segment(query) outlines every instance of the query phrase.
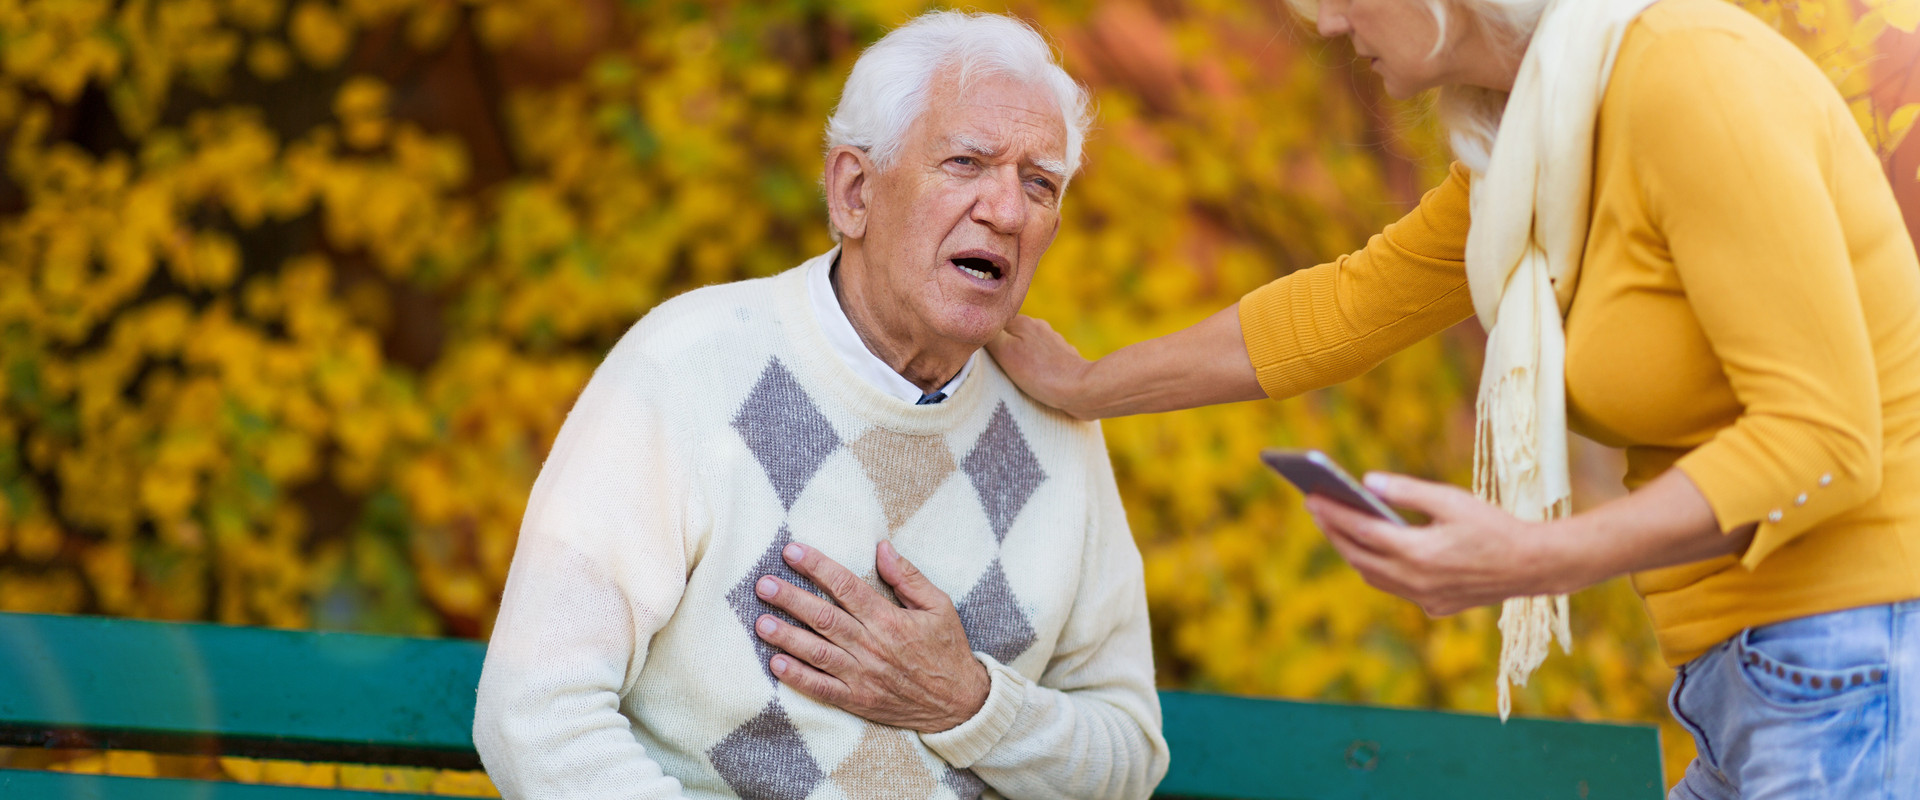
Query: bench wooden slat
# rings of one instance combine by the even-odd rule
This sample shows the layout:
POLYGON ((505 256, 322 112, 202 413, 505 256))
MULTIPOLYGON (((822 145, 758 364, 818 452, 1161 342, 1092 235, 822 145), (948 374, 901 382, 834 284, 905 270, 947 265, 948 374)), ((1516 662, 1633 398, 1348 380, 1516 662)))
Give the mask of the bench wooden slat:
POLYGON ((1654 726, 1587 723, 1515 718, 1503 725, 1495 716, 1287 701, 1170 691, 1161 694, 1165 734, 1173 754, 1170 771, 1158 790, 1161 795, 1252 800, 1318 800, 1419 797, 1425 800, 1482 800, 1486 798, 1662 798, 1664 794, 1657 730, 1654 726))
POLYGON ((417 800, 424 797, 445 800, 445 796, 404 793, 308 788, 174 779, 121 777, 0 768, 0 798, 58 798, 62 800, 417 800))
POLYGON ((217 752, 229 755, 469 769, 480 767, 471 743, 472 710, 484 646, 477 642, 298 631, 56 615, 0 614, 0 743, 35 746, 102 747, 170 752, 217 752))
MULTIPOLYGON (((485 648, 477 642, 270 630, 201 624, 0 613, 0 744, 109 748, 471 769, 479 766, 470 739, 474 694, 485 648)), ((1482 715, 1309 703, 1167 691, 1160 693, 1173 762, 1160 796, 1257 800, 1353 800, 1406 797, 1431 798, 1541 797, 1659 799, 1663 790, 1655 727, 1517 719, 1506 724, 1482 715)), ((282 794, 224 794, 278 788, 219 783, 218 794, 177 795, 159 780, 12 772, 4 780, 77 781, 56 792, 10 792, 0 782, 0 796, 92 797, 93 785, 113 789, 101 797, 204 797, 239 800, 293 798, 282 794), (113 781, 142 781, 123 793, 113 781)), ((331 791, 315 799, 354 796, 331 791)))

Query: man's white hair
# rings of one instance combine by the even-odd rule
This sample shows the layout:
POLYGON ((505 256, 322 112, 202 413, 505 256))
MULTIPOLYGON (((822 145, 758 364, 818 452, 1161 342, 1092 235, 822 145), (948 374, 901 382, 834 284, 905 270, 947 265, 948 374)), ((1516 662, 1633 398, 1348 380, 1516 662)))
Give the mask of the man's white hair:
POLYGON ((848 144, 866 150, 880 171, 890 168, 911 125, 924 113, 937 76, 954 67, 963 90, 973 80, 984 77, 1006 77, 1045 88, 1057 103, 1066 128, 1065 179, 1078 169, 1084 140, 1091 121, 1087 92, 1059 66, 1048 43, 1028 24, 1005 15, 941 11, 922 15, 892 31, 864 51, 854 65, 826 129, 827 148, 848 144))

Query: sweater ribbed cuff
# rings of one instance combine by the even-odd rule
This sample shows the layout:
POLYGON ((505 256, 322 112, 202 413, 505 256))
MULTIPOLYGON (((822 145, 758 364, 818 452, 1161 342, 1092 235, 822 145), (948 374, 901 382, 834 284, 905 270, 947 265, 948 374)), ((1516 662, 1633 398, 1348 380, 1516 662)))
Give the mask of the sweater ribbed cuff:
POLYGON ((1674 467, 1686 475, 1707 501, 1724 533, 1751 523, 1758 523, 1752 540, 1740 561, 1750 571, 1772 554, 1831 516, 1859 505, 1880 490, 1877 480, 1863 486, 1858 469, 1830 454, 1834 448, 1803 429, 1791 426, 1773 426, 1762 436, 1736 425, 1678 459, 1674 467))
POLYGON ((935 733, 920 733, 921 741, 940 758, 956 769, 966 769, 986 755, 1010 730, 1024 704, 1029 683, 1025 677, 986 654, 975 651, 974 656, 987 668, 990 679, 989 694, 981 709, 970 719, 951 729, 935 733))
POLYGON ((1363 372, 1369 360, 1355 349, 1351 327, 1339 310, 1337 289, 1338 273, 1334 265, 1322 265, 1296 272, 1251 291, 1238 303, 1243 336, 1258 383, 1271 399, 1284 399, 1325 386, 1345 375, 1363 372))

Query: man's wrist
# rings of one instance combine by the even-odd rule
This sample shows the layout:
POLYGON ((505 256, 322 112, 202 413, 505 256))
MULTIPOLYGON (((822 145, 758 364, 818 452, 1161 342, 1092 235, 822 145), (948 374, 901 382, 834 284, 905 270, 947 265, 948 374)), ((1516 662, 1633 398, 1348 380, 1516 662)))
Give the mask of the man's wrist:
POLYGON ((969 768, 995 748, 1013 729, 1027 703, 1027 692, 1036 687, 1025 677, 983 653, 975 652, 972 656, 983 665, 989 676, 989 688, 986 702, 977 712, 956 727, 938 732, 921 732, 918 737, 934 753, 953 767, 961 769, 969 768))
POLYGON ((959 693, 952 717, 943 721, 944 726, 924 733, 936 733, 956 728, 977 716, 985 706, 992 689, 991 675, 984 663, 975 658, 969 658, 973 665, 973 674, 977 680, 972 683, 970 690, 959 693))

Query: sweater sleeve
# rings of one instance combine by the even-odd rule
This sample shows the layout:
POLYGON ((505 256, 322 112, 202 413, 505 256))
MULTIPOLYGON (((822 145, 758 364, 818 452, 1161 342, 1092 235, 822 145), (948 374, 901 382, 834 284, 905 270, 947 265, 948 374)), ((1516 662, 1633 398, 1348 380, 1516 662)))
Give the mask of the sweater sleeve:
POLYGON ((1295 272, 1252 291, 1239 302, 1244 339, 1260 385, 1271 398, 1280 399, 1344 381, 1364 373, 1394 353, 1474 314, 1465 269, 1465 246, 1470 217, 1468 169, 1455 162, 1446 181, 1428 192, 1414 210, 1371 238, 1363 249, 1325 264, 1295 272))
POLYGON ((1008 798, 1147 798, 1165 775, 1169 762, 1154 679, 1142 560, 1132 538, 1103 439, 1096 423, 1089 438, 1091 525, 1079 568, 1077 594, 1053 657, 1037 683, 983 653, 975 654, 988 668, 992 682, 987 701, 975 717, 952 730, 922 735, 922 742, 952 766, 969 769, 1008 798))
POLYGON ((1742 563, 1751 568, 1815 525, 1878 494, 1881 477, 1881 402, 1873 351, 1830 177, 1835 159, 1857 134, 1840 114, 1838 99, 1814 71, 1786 63, 1783 54, 1762 49, 1733 32, 1716 30, 1661 39, 1639 63, 1659 65, 1657 74, 1625 75, 1636 174, 1651 218, 1664 237, 1687 298, 1743 410, 1737 420, 1676 462, 1708 500, 1723 531, 1760 523, 1742 563))
POLYGON ((685 464, 674 463, 656 405, 647 401, 647 387, 661 385, 634 353, 617 348, 591 379, 561 430, 531 494, 478 688, 473 738, 490 777, 505 798, 679 798, 682 786, 648 757, 619 706, 646 659, 648 642, 670 617, 685 586, 685 464))

